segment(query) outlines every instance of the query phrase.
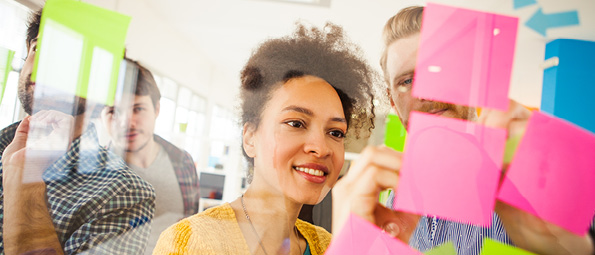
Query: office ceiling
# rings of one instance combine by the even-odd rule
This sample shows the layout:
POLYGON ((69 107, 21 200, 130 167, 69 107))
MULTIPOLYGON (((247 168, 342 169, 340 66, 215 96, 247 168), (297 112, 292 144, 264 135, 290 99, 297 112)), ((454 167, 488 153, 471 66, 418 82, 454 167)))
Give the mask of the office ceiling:
MULTIPOLYGON (((231 100, 230 95, 235 95, 239 84, 239 72, 253 49, 265 39, 290 34, 296 21, 320 26, 329 21, 342 25, 354 42, 362 47, 367 58, 373 66, 380 70, 378 62, 382 48, 380 37, 382 28, 386 20, 400 9, 412 5, 425 5, 426 0, 319 0, 324 3, 320 5, 293 3, 286 0, 86 0, 84 1, 133 16, 126 44, 131 55, 164 74, 206 96, 222 95, 219 101, 231 100)), ((530 6, 514 9, 513 4, 516 0, 432 0, 440 3, 515 16, 519 17, 519 30, 510 96, 530 106, 539 106, 543 70, 538 67, 543 60, 545 43, 556 38, 595 40, 595 0, 537 0, 530 6), (541 7, 545 14, 578 10, 581 25, 549 29, 547 36, 542 36, 523 25, 541 7)), ((16 0, 22 3, 42 3, 44 0, 16 0)))

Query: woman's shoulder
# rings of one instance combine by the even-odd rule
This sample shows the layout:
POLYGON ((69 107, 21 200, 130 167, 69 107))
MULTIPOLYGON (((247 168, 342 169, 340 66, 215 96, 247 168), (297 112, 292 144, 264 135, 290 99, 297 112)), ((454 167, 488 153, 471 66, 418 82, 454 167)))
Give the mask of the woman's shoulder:
POLYGON ((296 222, 296 226, 300 232, 304 237, 307 241, 310 246, 311 251, 313 255, 319 254, 323 254, 328 247, 332 238, 332 236, 328 231, 323 228, 304 221, 299 219, 296 222))

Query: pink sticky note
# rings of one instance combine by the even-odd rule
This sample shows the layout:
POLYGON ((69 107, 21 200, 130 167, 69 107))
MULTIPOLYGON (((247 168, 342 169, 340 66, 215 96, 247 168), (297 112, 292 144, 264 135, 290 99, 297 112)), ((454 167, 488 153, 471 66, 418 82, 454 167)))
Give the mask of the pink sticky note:
POLYGON ((487 127, 463 120, 440 117, 424 113, 412 112, 403 163, 400 173, 400 179, 396 194, 394 209, 425 215, 435 215, 439 217, 460 222, 486 226, 490 226, 494 206, 497 187, 499 181, 506 136, 506 130, 487 127))
POLYGON ((354 254, 355 255, 375 255, 392 254, 415 255, 423 255, 399 240, 390 236, 373 224, 356 215, 351 214, 340 233, 336 235, 325 253, 327 255, 337 254, 344 255, 354 254))
POLYGON ((534 112, 530 120, 525 134, 519 146, 499 191, 498 199, 535 215, 579 235, 584 235, 587 231, 595 211, 595 135, 564 120, 539 112, 534 112))
POLYGON ((422 27, 412 92, 414 96, 427 99, 471 106, 492 108, 506 110, 508 106, 508 93, 517 34, 518 18, 436 4, 429 3, 424 10, 422 27))

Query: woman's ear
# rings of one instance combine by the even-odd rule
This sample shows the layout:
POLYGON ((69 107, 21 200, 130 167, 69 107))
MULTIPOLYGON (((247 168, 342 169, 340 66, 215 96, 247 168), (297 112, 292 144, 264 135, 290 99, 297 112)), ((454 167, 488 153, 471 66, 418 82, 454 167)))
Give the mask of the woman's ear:
POLYGON ((243 133, 242 137, 243 141, 243 147, 245 152, 249 157, 254 158, 256 155, 256 151, 254 143, 255 139, 255 135, 256 129, 254 125, 250 123, 245 123, 243 129, 243 133))

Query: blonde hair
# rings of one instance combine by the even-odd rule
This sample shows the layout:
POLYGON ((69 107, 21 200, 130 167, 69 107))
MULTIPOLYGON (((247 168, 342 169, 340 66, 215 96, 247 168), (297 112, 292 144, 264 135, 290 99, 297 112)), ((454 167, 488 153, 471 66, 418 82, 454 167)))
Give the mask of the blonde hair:
POLYGON ((387 59, 387 50, 390 44, 399 39, 407 37, 419 32, 421 29, 422 17, 424 6, 412 6, 400 10, 399 12, 388 20, 383 30, 383 36, 384 48, 380 62, 386 83, 390 86, 390 83, 386 67, 387 59))

